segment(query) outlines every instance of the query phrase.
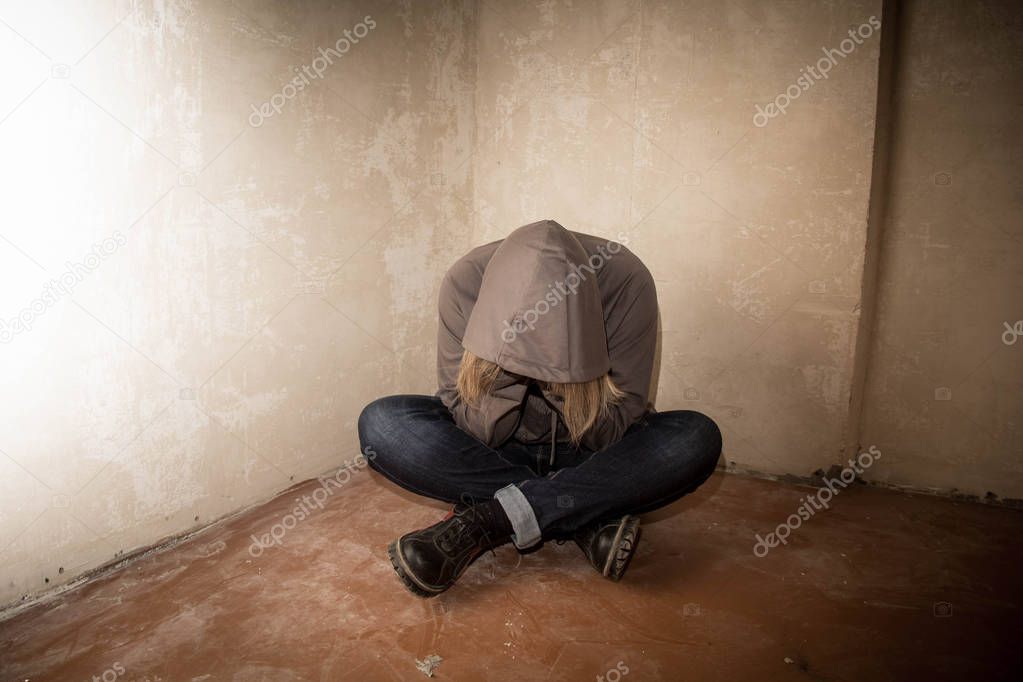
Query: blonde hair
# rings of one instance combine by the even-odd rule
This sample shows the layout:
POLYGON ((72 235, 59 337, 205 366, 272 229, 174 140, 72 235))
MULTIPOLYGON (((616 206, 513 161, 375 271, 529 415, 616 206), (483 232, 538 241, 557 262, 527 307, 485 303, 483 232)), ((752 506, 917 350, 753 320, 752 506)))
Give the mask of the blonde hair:
MULTIPOLYGON (((626 396, 615 384, 608 373, 589 381, 572 383, 538 382, 541 388, 560 397, 563 401, 562 416, 572 443, 578 446, 583 436, 599 418, 607 417, 612 407, 626 396)), ((457 391, 463 402, 477 407, 486 395, 490 393, 502 370, 497 364, 478 357, 466 350, 462 356, 457 381, 457 391)))

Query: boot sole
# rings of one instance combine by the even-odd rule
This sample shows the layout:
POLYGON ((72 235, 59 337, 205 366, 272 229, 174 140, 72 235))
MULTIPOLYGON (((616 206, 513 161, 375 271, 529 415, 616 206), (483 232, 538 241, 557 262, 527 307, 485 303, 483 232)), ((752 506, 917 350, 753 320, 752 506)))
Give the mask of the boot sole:
POLYGON ((442 593, 445 589, 438 589, 423 585, 416 579, 412 571, 405 563, 400 551, 400 539, 389 544, 388 549, 388 554, 393 568, 406 589, 417 596, 424 598, 430 598, 442 593))
POLYGON ((642 534, 639 518, 632 516, 624 517, 616 534, 602 573, 606 577, 611 580, 617 582, 623 577, 636 550, 642 534))

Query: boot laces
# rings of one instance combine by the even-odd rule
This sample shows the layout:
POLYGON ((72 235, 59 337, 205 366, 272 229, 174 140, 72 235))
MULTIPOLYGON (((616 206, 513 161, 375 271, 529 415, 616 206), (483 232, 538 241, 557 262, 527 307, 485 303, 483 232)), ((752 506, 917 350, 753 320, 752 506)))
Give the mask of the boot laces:
POLYGON ((464 493, 460 499, 465 508, 461 510, 455 509, 453 513, 452 522, 437 538, 438 545, 447 554, 453 554, 458 552, 469 543, 476 545, 482 544, 491 554, 496 556, 493 550, 493 542, 472 499, 464 493))

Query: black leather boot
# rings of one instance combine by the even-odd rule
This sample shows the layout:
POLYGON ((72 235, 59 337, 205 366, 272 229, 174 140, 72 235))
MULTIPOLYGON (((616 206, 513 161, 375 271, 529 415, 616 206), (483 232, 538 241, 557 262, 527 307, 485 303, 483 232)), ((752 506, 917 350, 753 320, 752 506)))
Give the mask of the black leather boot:
POLYGON ((407 589, 420 597, 432 597, 450 588, 472 562, 485 551, 509 541, 510 536, 497 530, 503 524, 489 517, 494 513, 487 505, 457 505, 445 519, 427 528, 404 535, 389 545, 388 552, 392 565, 407 589))
POLYGON ((591 523, 576 532, 573 537, 576 543, 582 550, 596 570, 612 581, 621 580, 634 554, 641 536, 640 521, 638 517, 627 515, 617 520, 591 523))

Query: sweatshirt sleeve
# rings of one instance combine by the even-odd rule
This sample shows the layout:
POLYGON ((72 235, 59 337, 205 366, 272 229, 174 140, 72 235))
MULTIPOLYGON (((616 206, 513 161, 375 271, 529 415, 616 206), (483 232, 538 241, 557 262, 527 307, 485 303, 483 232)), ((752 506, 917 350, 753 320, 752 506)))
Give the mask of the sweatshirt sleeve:
POLYGON ((438 338, 437 349, 438 396, 451 413, 456 425, 492 448, 508 440, 515 431, 528 387, 518 379, 502 371, 491 393, 484 397, 478 407, 469 406, 459 398, 456 385, 463 350, 461 342, 468 320, 465 303, 473 299, 467 292, 459 291, 458 279, 449 272, 441 284, 438 302, 439 308, 438 338))
POLYGON ((611 408, 610 414, 600 419, 583 435, 582 446, 594 450, 599 450, 621 439, 627 429, 647 412, 657 336, 657 298, 653 279, 647 272, 645 276, 637 277, 626 287, 623 299, 617 302, 615 314, 607 320, 608 346, 610 361, 609 375, 619 389, 625 394, 622 400, 611 408))

